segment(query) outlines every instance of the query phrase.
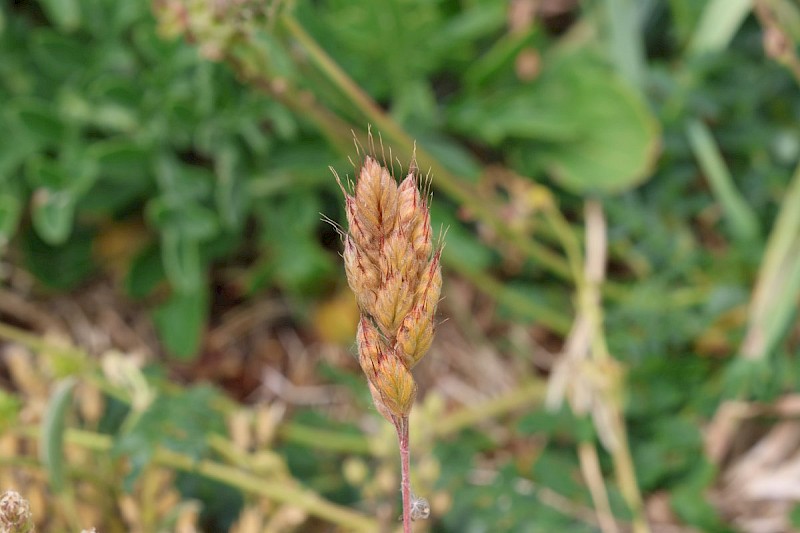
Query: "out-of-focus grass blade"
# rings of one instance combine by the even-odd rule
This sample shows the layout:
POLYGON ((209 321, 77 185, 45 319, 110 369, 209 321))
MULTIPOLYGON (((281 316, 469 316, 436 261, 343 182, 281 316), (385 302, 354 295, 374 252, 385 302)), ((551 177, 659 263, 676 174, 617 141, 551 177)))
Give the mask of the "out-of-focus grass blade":
POLYGON ((729 171, 708 128, 701 121, 693 120, 687 124, 687 133, 691 147, 711 186, 713 193, 723 207, 724 213, 734 235, 738 239, 744 241, 754 241, 758 235, 759 229, 756 215, 735 187, 729 171))
POLYGON ((716 52, 726 48, 752 8, 753 0, 710 0, 706 5, 699 22, 694 32, 688 48, 689 56, 716 52))
POLYGON ((645 76, 646 64, 642 31, 642 21, 645 10, 650 8, 651 2, 642 2, 642 0, 605 0, 604 4, 606 9, 607 20, 611 30, 610 35, 611 54, 617 69, 635 88, 641 89, 645 76))
POLYGON ((749 359, 759 359, 768 355, 779 341, 786 330, 788 323, 797 310, 796 302, 800 296, 800 208, 800 167, 799 165, 783 200, 781 210, 771 231, 750 306, 748 329, 741 351, 742 356, 749 359))
POLYGON ((64 468, 63 439, 66 423, 65 418, 72 399, 72 393, 77 380, 73 378, 68 378, 61 381, 56 387, 51 397, 46 410, 39 445, 41 459, 47 471, 51 488, 54 493, 60 493, 64 486, 64 468))

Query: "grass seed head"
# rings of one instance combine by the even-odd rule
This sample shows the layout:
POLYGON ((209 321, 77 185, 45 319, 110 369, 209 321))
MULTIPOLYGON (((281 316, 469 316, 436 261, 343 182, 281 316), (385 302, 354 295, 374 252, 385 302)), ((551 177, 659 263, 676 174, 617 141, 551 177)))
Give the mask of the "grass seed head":
POLYGON ((440 249, 434 249, 426 195, 420 193, 416 176, 413 169, 399 185, 386 168, 369 156, 364 159, 352 194, 344 190, 348 228, 344 238, 344 261, 349 285, 355 294, 362 314, 358 330, 359 362, 368 379, 373 398, 379 411, 388 419, 408 416, 418 389, 409 370, 427 353, 433 338, 434 318, 441 291, 440 249))

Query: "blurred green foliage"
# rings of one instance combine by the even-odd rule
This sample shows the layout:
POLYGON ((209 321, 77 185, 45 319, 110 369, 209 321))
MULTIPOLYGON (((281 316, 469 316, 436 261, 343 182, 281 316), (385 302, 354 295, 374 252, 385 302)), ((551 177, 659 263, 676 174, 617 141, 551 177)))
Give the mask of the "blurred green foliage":
MULTIPOLYGON (((156 311, 156 322, 168 347, 177 355, 195 354, 207 314, 208 271, 214 259, 229 256, 242 246, 244 225, 253 214, 263 224, 261 246, 279 259, 259 275, 268 283, 298 294, 326 282, 333 273, 334 256, 322 252, 315 238, 319 209, 304 203, 302 220, 292 225, 289 242, 273 221, 295 219, 279 217, 287 193, 297 200, 307 196, 295 180, 308 162, 296 120, 281 106, 242 88, 226 68, 207 62, 190 45, 159 39, 148 2, 117 3, 99 0, 88 2, 45 2, 2 6, 5 23, 1 36, 4 55, 0 99, 5 102, 0 119, 3 129, 15 133, 0 151, 0 243, 19 235, 28 268, 46 285, 61 289, 75 287, 93 272, 92 242, 99 232, 123 221, 143 221, 156 237, 156 249, 146 248, 128 264, 127 285, 132 296, 144 298, 164 279, 172 286, 171 294, 156 311), (283 185, 274 186, 272 178, 282 174, 288 176, 283 185), (33 229, 18 234, 19 225, 33 229), (155 251, 161 261, 151 261, 155 251)), ((323 145, 321 154, 331 160, 323 145)))
MULTIPOLYGON (((508 4, 495 0, 296 1, 291 15, 394 122, 469 190, 497 165, 547 187, 570 221, 579 220, 583 198, 604 198, 609 224, 613 294, 607 294, 605 324, 610 351, 627 366, 626 413, 639 484, 644 494, 667 491, 677 516, 704 531, 725 531, 727 526, 701 496, 717 474, 703 455, 700 422, 712 415, 722 396, 746 394, 767 400, 800 386, 797 343, 779 342, 758 362, 732 358, 746 333, 744 314, 788 181, 800 154, 800 94, 789 72, 763 57, 761 27, 750 17, 739 28, 735 11, 715 35, 699 34, 709 2, 679 0, 643 2, 637 13, 640 33, 620 36, 640 45, 645 66, 615 64, 603 2, 584 2, 566 29, 540 18, 516 33, 507 31, 508 4), (694 119, 710 128, 709 149, 718 151, 753 223, 743 239, 716 206, 725 201, 702 174, 686 125, 694 119), (621 74, 641 67, 641 87, 621 74)), ((122 284, 129 297, 146 301, 167 351, 184 358, 198 355, 214 297, 211 273, 218 264, 242 266, 241 297, 274 288, 298 300, 313 300, 341 279, 333 231, 321 222, 319 213, 337 213, 336 191, 327 166, 348 170, 342 150, 312 106, 305 113, 280 98, 265 96, 236 78, 249 79, 248 69, 206 60, 214 49, 163 37, 146 0, 43 0, 0 5, 0 128, 8 137, 0 146, 0 250, 21 261, 45 289, 72 290, 103 269, 115 270, 103 260, 105 237, 124 225, 136 228, 121 269, 122 284)), ((437 486, 453 493, 453 509, 434 526, 435 531, 588 531, 592 528, 540 502, 537 490, 553 490, 584 506, 591 506, 575 455, 566 445, 596 439, 591 427, 567 412, 525 415, 514 428, 524 438, 535 434, 548 442, 531 466, 508 461, 484 484, 464 482, 492 441, 478 431, 462 431, 457 441, 437 443, 434 451, 443 471, 437 486)), ((505 288, 571 317, 571 287, 528 255, 508 269, 506 242, 478 237, 479 216, 465 222, 463 202, 449 191, 433 203, 434 224, 448 226, 446 254, 452 269, 501 276, 505 288)), ((136 472, 149 462, 157 446, 187 451, 197 459, 208 452, 205 435, 222 431, 223 420, 213 414, 211 389, 199 388, 160 397, 116 440, 115 451, 130 458, 136 472)), ((231 46, 246 65, 248 44, 264 53, 260 67, 295 93, 312 92, 314 103, 362 131, 371 117, 331 76, 298 51, 288 29, 273 21, 246 39, 230 37, 219 20, 220 47, 231 46)), ((336 502, 357 505, 359 492, 334 476, 329 464, 292 447, 284 451, 294 474, 336 502)), ((9 425, 18 404, 0 391, 0 423, 9 425)), ((626 512, 618 491, 611 490, 612 507, 624 518, 626 512)), ((534 237, 557 250, 557 239, 543 231, 534 237)), ((352 376, 330 373, 329 380, 352 386, 352 376)), ((204 486, 183 490, 212 502, 204 486)), ((501 316, 519 320, 522 314, 507 305, 501 316)), ((315 427, 325 425, 312 415, 297 416, 315 427)), ((219 520, 228 524, 234 514, 228 508, 219 520)), ((332 430, 350 432, 351 427, 334 423, 332 430)))

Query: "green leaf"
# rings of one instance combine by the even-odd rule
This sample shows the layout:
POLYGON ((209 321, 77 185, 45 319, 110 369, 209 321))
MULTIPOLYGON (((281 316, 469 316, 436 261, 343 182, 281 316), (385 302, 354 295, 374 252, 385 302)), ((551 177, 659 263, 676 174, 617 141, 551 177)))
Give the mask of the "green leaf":
POLYGON ((64 488, 64 464, 63 445, 64 433, 66 426, 66 417, 72 401, 72 393, 77 380, 73 378, 68 378, 58 383, 48 402, 44 417, 39 445, 41 459, 46 469, 52 491, 58 495, 64 488))
POLYGON ((279 286, 294 294, 303 295, 318 293, 324 286, 322 282, 334 272, 331 255, 327 253, 317 244, 306 239, 302 240, 285 242, 276 247, 273 269, 274 279, 279 286))
POLYGON ((704 3, 693 0, 669 0, 670 13, 673 23, 674 31, 680 43, 683 44, 687 41, 696 24, 699 19, 704 7, 704 3))
POLYGON ((604 194, 620 192, 639 184, 649 176, 659 150, 659 124, 637 92, 614 74, 610 67, 586 52, 572 52, 566 55, 551 57, 541 77, 531 84, 516 84, 512 88, 492 91, 466 99, 456 106, 451 119, 461 131, 481 137, 491 144, 499 146, 511 142, 511 153, 521 167, 536 167, 539 160, 562 186, 578 194, 604 194))
POLYGON ((77 227, 73 233, 72 238, 60 245, 50 245, 42 239, 33 231, 28 231, 22 240, 26 268, 43 283, 51 288, 63 290, 73 288, 91 274, 96 267, 92 257, 92 242, 93 234, 89 229, 77 227))
POLYGON ((80 26, 81 18, 81 12, 79 0, 40 0, 40 4, 48 17, 54 25, 63 31, 67 32, 75 30, 80 26))
POLYGON ((718 52, 726 48, 752 9, 753 0, 709 0, 705 5, 703 12, 689 46, 689 55, 718 52))
POLYGON ((795 503, 792 508, 789 514, 789 518, 792 525, 795 529, 800 529, 800 503, 795 503))
POLYGON ((214 198, 220 217, 220 222, 228 229, 238 229, 244 221, 248 204, 247 191, 240 176, 240 155, 235 147, 228 145, 219 150, 216 167, 217 181, 214 198))
POLYGON ((174 204, 173 200, 163 196, 152 200, 147 207, 149 220, 164 232, 168 231, 176 234, 183 238, 193 241, 203 241, 211 238, 219 232, 219 225, 216 215, 213 211, 199 204, 186 200, 181 204, 174 204))
POLYGON ((15 426, 17 422, 19 413, 22 406, 22 402, 18 397, 0 388, 0 433, 4 433, 15 426))
POLYGON ((768 357, 753 359, 738 357, 725 368, 723 382, 725 396, 729 398, 744 398, 756 400, 772 401, 779 392, 774 368, 768 357))
POLYGON ((62 34, 49 28, 42 28, 34 31, 29 45, 31 57, 37 66, 51 79, 64 79, 84 71, 92 60, 95 52, 75 37, 62 34))
POLYGON ((431 206, 431 212, 432 226, 437 229, 443 227, 446 231, 447 242, 443 252, 447 261, 456 262, 468 265, 474 270, 487 270, 494 262, 495 256, 493 251, 478 240, 475 234, 467 229, 461 222, 456 219, 455 214, 438 203, 434 202, 431 206))
POLYGON ((686 130, 690 145, 717 199, 722 207, 728 223, 734 236, 740 240, 749 243, 754 243, 759 235, 758 219, 755 212, 738 190, 714 138, 706 125, 698 120, 692 120, 687 123, 686 130))
POLYGON ((50 146, 62 142, 65 132, 65 127, 53 106, 47 101, 35 99, 21 99, 13 102, 11 106, 20 128, 19 131, 25 135, 39 146, 50 146))
POLYGON ((566 188, 579 194, 614 193, 634 187, 649 177, 659 151, 659 125, 636 91, 588 55, 571 55, 558 60, 551 76, 542 82, 545 86, 542 90, 553 105, 560 107, 564 117, 575 117, 573 126, 578 135, 572 141, 565 143, 553 143, 545 145, 541 156, 552 171, 555 178, 566 188))
POLYGON ((34 192, 32 207, 32 218, 34 227, 44 241, 51 245, 60 245, 65 243, 69 237, 72 230, 75 208, 75 196, 69 191, 56 191, 45 188, 41 188, 34 192))
POLYGON ((202 385, 175 393, 161 393, 136 419, 135 423, 114 442, 113 453, 118 456, 127 456, 133 469, 124 481, 125 490, 131 490, 133 483, 144 467, 148 465, 156 451, 161 447, 184 454, 195 460, 203 458, 208 452, 208 437, 212 434, 223 434, 225 430, 224 418, 214 407, 214 403, 219 400, 219 394, 214 388, 202 385))
POLYGON ((202 284, 204 273, 204 265, 201 260, 198 240, 185 237, 178 232, 171 228, 166 228, 161 235, 161 247, 164 269, 170 282, 179 292, 190 293, 196 291, 202 284))
POLYGON ((110 139, 93 143, 87 150, 88 155, 97 163, 102 177, 124 183, 125 181, 142 180, 150 174, 149 159, 151 155, 147 149, 129 140, 117 139, 110 139))
POLYGON ((670 502, 673 509, 681 519, 691 525, 699 527, 704 531, 728 532, 733 530, 723 524, 716 509, 708 501, 706 494, 709 487, 713 482, 717 474, 716 467, 704 460, 701 464, 695 467, 690 478, 683 481, 670 495, 670 502))
POLYGON ((190 292, 183 292, 175 291, 167 302, 153 312, 153 318, 160 337, 166 348, 177 357, 184 359, 193 357, 197 354, 205 327, 208 313, 208 294, 205 287, 198 287, 190 292))
POLYGON ((156 246, 151 246, 143 251, 132 260, 128 273, 125 280, 125 289, 130 297, 139 299, 144 298, 153 292, 157 285, 165 281, 165 274, 159 251, 156 246))
POLYGON ((524 435, 538 435, 542 437, 569 438, 576 442, 584 441, 591 442, 595 440, 595 432, 590 417, 577 417, 567 406, 563 406, 557 413, 545 410, 536 410, 523 416, 519 421, 517 427, 518 431, 524 435))
POLYGON ((0 192, 0 249, 7 244, 15 232, 21 215, 22 207, 22 203, 19 197, 12 192, 0 192))
POLYGON ((159 186, 163 193, 164 202, 167 206, 174 207, 181 206, 191 200, 201 200, 206 198, 211 194, 213 177, 211 173, 204 169, 179 163, 171 157, 162 155, 157 162, 155 175, 159 186))
POLYGON ((322 283, 333 271, 333 257, 318 244, 316 233, 321 223, 319 215, 319 203, 315 197, 311 197, 304 191, 297 191, 277 201, 261 202, 262 208, 258 211, 262 220, 261 237, 263 243, 269 250, 270 263, 266 266, 267 272, 276 283, 295 294, 300 294, 317 291, 322 287, 322 283))

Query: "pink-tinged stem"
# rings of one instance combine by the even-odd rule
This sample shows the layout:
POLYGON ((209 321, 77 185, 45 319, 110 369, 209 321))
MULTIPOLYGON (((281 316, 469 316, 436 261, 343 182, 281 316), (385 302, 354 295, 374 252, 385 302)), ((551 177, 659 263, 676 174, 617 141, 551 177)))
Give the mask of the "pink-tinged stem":
POLYGON ((411 499, 410 476, 409 432, 408 417, 403 417, 395 419, 395 427, 397 431, 401 460, 401 481, 402 507, 403 533, 412 533, 411 522, 411 499))

